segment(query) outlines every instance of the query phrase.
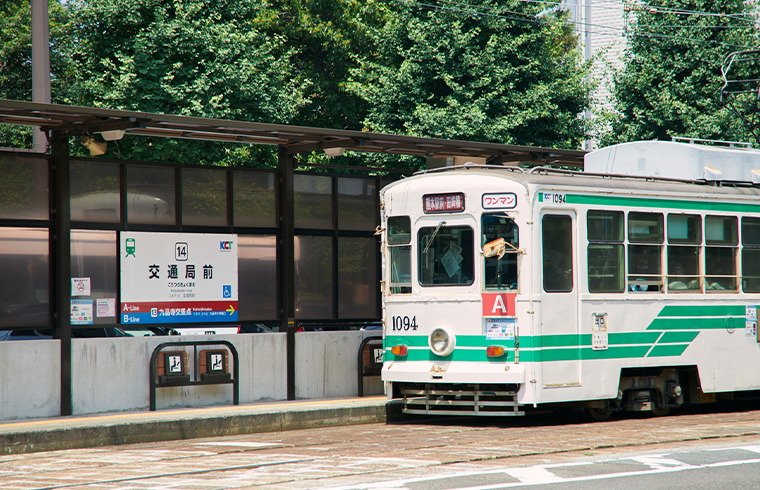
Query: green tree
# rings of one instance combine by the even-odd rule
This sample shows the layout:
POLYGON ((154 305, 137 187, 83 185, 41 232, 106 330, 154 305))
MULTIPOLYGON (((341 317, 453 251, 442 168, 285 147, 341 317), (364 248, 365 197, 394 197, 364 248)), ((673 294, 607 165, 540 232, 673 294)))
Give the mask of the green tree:
POLYGON ((384 26, 372 34, 377 53, 362 62, 360 68, 354 70, 350 88, 370 106, 363 123, 368 130, 426 136, 573 148, 577 148, 584 138, 584 130, 579 115, 588 104, 588 88, 575 37, 563 14, 537 17, 541 4, 503 0, 485 0, 477 6, 445 0, 438 0, 422 3, 410 0, 389 1, 384 26))
POLYGON ((265 0, 265 7, 260 12, 256 24, 272 35, 282 36, 287 46, 293 50, 293 59, 300 74, 309 82, 306 95, 311 103, 303 108, 293 121, 301 125, 347 129, 359 129, 366 110, 364 101, 346 88, 351 69, 358 67, 358 61, 368 56, 372 48, 371 33, 382 24, 384 10, 379 0, 265 0))
MULTIPOLYGON (((0 3, 0 73, 0 98, 22 100, 32 100, 32 63, 31 28, 31 9, 29 0, 6 0, 0 3)), ((67 11, 58 0, 51 0, 49 6, 49 16, 51 51, 51 64, 53 95, 67 83, 68 58, 62 54, 61 42, 68 27, 67 11)), ((30 129, 18 126, 0 125, 0 146, 19 147, 30 147, 32 141, 30 129)))
POLYGON ((730 52, 760 46, 756 21, 750 14, 750 3, 739 0, 654 0, 634 9, 624 67, 616 78, 614 91, 617 114, 611 123, 611 131, 602 138, 603 144, 650 139, 668 139, 672 136, 684 136, 712 139, 751 141, 751 136, 738 117, 720 103, 720 92, 722 84, 721 65, 730 52), (710 15, 718 12, 725 15, 710 15))
MULTIPOLYGON (((193 116, 287 123, 309 102, 305 94, 308 84, 299 74, 293 62, 294 50, 288 47, 281 36, 266 33, 256 25, 263 6, 259 1, 218 0, 213 2, 202 0, 71 0, 67 2, 73 21, 68 54, 75 68, 74 77, 65 95, 67 103, 122 109, 193 116)), ((157 154, 176 161, 197 163, 236 162, 259 154, 252 147, 163 139, 148 140, 132 138, 111 146, 124 158, 156 158, 157 154)), ((271 158, 271 151, 264 151, 265 158, 271 158)))

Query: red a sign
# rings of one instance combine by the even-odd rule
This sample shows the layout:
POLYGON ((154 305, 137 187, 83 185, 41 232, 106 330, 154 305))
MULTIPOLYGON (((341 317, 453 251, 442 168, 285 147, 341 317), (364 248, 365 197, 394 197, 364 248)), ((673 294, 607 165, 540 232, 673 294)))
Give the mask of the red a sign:
POLYGON ((512 316, 516 316, 515 299, 517 294, 511 293, 482 293, 482 315, 485 317, 512 316))

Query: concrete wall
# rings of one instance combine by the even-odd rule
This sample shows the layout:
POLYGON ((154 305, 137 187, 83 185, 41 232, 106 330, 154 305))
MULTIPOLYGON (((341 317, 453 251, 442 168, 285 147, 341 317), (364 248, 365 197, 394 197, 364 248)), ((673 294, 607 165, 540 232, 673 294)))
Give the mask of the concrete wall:
POLYGON ((28 341, 14 341, 0 342, 0 420, 23 418, 48 417, 60 415, 60 343, 56 340, 32 340, 28 341))
MULTIPOLYGON (((200 340, 226 340, 231 342, 238 351, 240 363, 240 404, 263 400, 280 400, 286 398, 285 334, 272 333, 268 334, 242 335, 162 337, 83 339, 73 339, 73 355, 74 413, 91 413, 124 410, 146 409, 149 405, 149 363, 152 352, 162 342, 200 340)), ((204 406, 232 403, 232 385, 211 385, 205 386, 157 388, 156 408, 204 406)), ((194 374, 193 347, 180 347, 188 352, 191 378, 194 374)), ((197 349, 214 348, 210 346, 197 349)))
POLYGON ((358 349, 364 337, 380 334, 379 332, 345 331, 337 332, 305 332, 297 334, 295 347, 296 359, 296 398, 331 398, 353 396, 357 395, 358 349))
MULTIPOLYGON (((240 360, 240 403, 286 399, 286 342, 284 333, 242 335, 118 338, 72 339, 73 413, 78 414, 149 409, 149 362, 152 352, 160 343, 196 340, 228 340, 236 347, 240 360)), ((56 416, 60 414, 60 343, 56 340, 0 342, 0 420, 56 416)), ((347 331, 343 332, 306 332, 296 334, 296 398, 324 398, 357 396, 357 352, 363 338, 380 332, 347 331)), ((157 409, 232 404, 232 385, 211 385, 203 386, 161 388, 157 390, 157 409)), ((382 388, 375 379, 367 378, 365 393, 380 393, 382 388)), ((190 360, 191 371, 194 365, 192 347, 186 347, 190 360)))

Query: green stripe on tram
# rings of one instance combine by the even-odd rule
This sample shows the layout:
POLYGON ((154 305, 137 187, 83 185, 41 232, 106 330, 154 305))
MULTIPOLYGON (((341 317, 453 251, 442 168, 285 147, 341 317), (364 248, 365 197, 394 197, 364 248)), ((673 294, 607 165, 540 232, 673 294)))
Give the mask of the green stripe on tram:
POLYGON ((745 320, 743 316, 741 318, 731 317, 703 318, 698 317, 688 318, 655 318, 646 329, 648 330, 660 331, 665 330, 699 330, 722 329, 733 329, 744 328, 745 324, 745 320))
MULTIPOLYGON (((566 194, 566 203, 573 204, 649 208, 660 208, 686 210, 704 210, 728 212, 760 212, 760 205, 753 204, 720 202, 679 200, 671 199, 640 198, 616 196, 566 194)), ((543 194, 539 192, 539 197, 543 194)))
MULTIPOLYGON (((506 348, 514 348, 514 340, 490 340, 481 335, 460 335, 456 337, 457 347, 480 347, 485 348, 492 345, 502 346, 506 348)), ((408 347, 428 347, 428 337, 425 335, 407 335, 403 336, 395 335, 385 337, 385 347, 389 348, 395 345, 405 345, 408 347)))
MULTIPOLYGON (((742 305, 665 305, 643 332, 617 332, 608 334, 608 349, 592 350, 592 334, 557 334, 519 337, 519 358, 521 362, 541 362, 554 361, 681 356, 703 330, 729 329, 744 329, 746 308, 742 305)), ((433 354, 428 347, 427 335, 391 335, 385 337, 386 360, 430 361, 514 362, 515 340, 489 340, 483 335, 467 335, 457 336, 457 349, 449 356, 443 357, 433 354), (504 346, 508 353, 506 358, 491 359, 486 356, 486 348, 492 345, 504 346), (388 351, 393 345, 405 345, 410 348, 407 356, 398 358, 388 351)))
POLYGON ((434 354, 428 349, 423 350, 419 349, 409 349, 407 356, 394 356, 391 352, 386 350, 385 355, 385 361, 447 361, 490 362, 498 363, 509 362, 514 362, 514 350, 507 351, 505 356, 497 358, 491 358, 487 357, 485 349, 481 350, 469 350, 457 349, 451 354, 447 356, 439 356, 434 354))
POLYGON ((727 305, 670 305, 662 308, 657 318, 664 317, 689 317, 712 316, 745 316, 745 306, 727 305))
POLYGON ((521 336, 519 339, 520 348, 564 347, 575 347, 581 345, 591 345, 591 334, 557 334, 555 335, 531 336, 521 336))
POLYGON ((690 344, 673 344, 669 345, 655 345, 652 350, 646 357, 657 357, 676 356, 680 356, 686 349, 690 344))
POLYGON ((693 341, 699 334, 699 332, 693 331, 676 331, 672 332, 667 332, 663 333, 662 338, 656 344, 683 343, 689 343, 693 341))

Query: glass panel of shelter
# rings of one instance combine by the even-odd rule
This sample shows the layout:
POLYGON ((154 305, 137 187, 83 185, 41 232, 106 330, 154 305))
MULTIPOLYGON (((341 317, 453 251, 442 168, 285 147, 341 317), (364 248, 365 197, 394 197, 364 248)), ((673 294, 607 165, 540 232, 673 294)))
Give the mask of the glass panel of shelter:
POLYGON ((13 156, 0 153, 0 202, 0 219, 23 220, 49 220, 49 203, 48 160, 40 157, 13 156))
MULTIPOLYGON (((182 229, 177 221, 177 201, 181 198, 182 224, 198 227, 227 225, 228 202, 232 203, 234 214, 232 231, 241 237, 240 271, 250 270, 259 279, 249 284, 240 279, 241 321, 273 320, 277 318, 276 230, 275 172, 267 170, 187 168, 161 165, 76 158, 71 160, 71 218, 73 222, 71 276, 91 278, 91 299, 118 298, 118 231, 124 228, 176 232, 182 229), (233 171, 230 187, 226 174, 233 171), (213 195, 211 206, 204 198, 213 195)), ((317 195, 316 208, 302 215, 300 225, 325 227, 314 230, 316 234, 328 232, 333 236, 305 237, 303 241, 327 245, 317 262, 324 262, 324 271, 339 268, 335 275, 341 280, 355 275, 350 272, 351 251, 361 250, 368 267, 356 277, 361 294, 343 287, 339 292, 330 273, 310 275, 319 279, 309 290, 321 291, 324 301, 324 311, 311 311, 317 318, 334 318, 336 311, 342 311, 341 317, 377 317, 377 282, 370 272, 377 273, 377 241, 371 234, 377 222, 377 177, 365 178, 310 175, 300 185, 305 194, 317 195), (357 215, 341 211, 347 200, 361 208, 357 215)), ((30 288, 12 287, 0 296, 0 324, 5 317, 11 327, 50 327, 49 220, 48 158, 0 154, 0 167, 6 177, 0 185, 6 192, 0 193, 0 220, 8 221, 0 229, 0 236, 12 248, 0 250, 0 256, 13 257, 13 268, 23 267, 27 274, 8 269, 0 261, 0 268, 5 267, 4 277, 14 275, 30 288), (20 244, 25 252, 35 251, 40 243, 40 254, 28 253, 22 261, 15 245, 20 244), (39 221, 39 226, 14 226, 12 221, 39 221), (14 194, 21 189, 23 196, 14 194)), ((304 266, 316 251, 305 252, 295 259, 304 266)), ((93 320, 98 324, 115 324, 115 317, 103 317, 93 320)), ((300 310, 308 314, 310 309, 305 303, 300 310)))

